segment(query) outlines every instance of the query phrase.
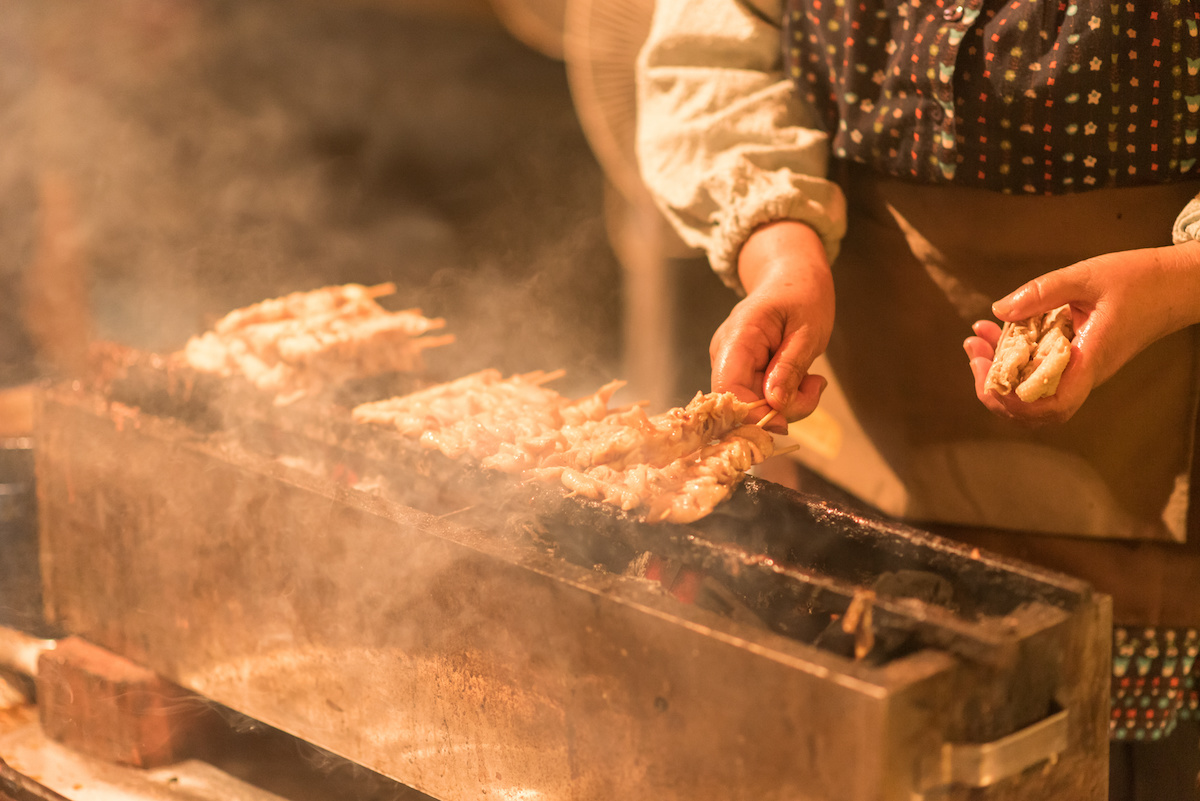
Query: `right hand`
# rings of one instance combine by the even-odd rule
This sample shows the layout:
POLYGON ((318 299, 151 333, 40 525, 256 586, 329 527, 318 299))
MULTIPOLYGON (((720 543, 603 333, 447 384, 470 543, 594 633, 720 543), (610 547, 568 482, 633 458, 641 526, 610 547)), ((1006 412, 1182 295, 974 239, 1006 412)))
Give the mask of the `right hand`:
POLYGON ((834 321, 834 286, 823 243, 810 226, 794 221, 779 221, 756 229, 743 246, 738 261, 738 274, 747 293, 717 330, 710 345, 713 391, 731 392, 744 402, 766 397, 769 405, 780 413, 766 428, 786 433, 786 422, 801 419, 813 412, 827 383, 823 377, 809 374, 812 361, 826 349, 834 321))
POLYGON ((993 312, 1004 321, 1021 320, 1069 303, 1076 333, 1070 360, 1054 395, 1025 404, 1013 395, 1001 396, 986 390, 986 378, 1001 330, 993 321, 978 321, 973 327, 975 334, 964 342, 975 382, 977 398, 995 415, 1033 426, 1065 422, 1077 412, 1094 388, 1102 384, 1151 343, 1200 320, 1200 241, 1176 245, 1103 254, 1037 277, 994 304, 993 312))

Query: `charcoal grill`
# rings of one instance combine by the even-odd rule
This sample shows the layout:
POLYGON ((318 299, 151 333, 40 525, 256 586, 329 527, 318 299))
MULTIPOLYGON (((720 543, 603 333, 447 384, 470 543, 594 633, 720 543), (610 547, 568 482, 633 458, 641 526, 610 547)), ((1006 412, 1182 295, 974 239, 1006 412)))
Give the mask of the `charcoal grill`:
POLYGON ((920 530, 752 478, 712 515, 692 525, 645 525, 619 511, 452 462, 387 432, 354 426, 337 398, 277 408, 237 383, 190 374, 151 356, 106 345, 92 380, 43 387, 37 405, 37 479, 45 602, 50 621, 136 661, 209 698, 441 799, 639 799, 841 801, 1044 799, 1098 801, 1106 797, 1109 602, 1077 580, 968 548, 920 530), (871 609, 871 638, 845 624, 851 606, 871 609))

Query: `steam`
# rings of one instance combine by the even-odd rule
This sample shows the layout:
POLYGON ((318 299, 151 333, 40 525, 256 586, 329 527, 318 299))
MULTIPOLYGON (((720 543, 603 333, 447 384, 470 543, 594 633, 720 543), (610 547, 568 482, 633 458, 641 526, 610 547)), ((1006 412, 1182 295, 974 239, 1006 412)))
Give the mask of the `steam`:
MULTIPOLYGON (((345 282, 398 284, 389 308, 417 306, 446 320, 459 341, 428 355, 432 370, 446 378, 491 365, 505 372, 567 368, 563 394, 583 394, 617 375, 619 285, 604 229, 601 175, 578 128, 561 64, 536 56, 492 27, 403 19, 379 10, 267 0, 121 0, 113 4, 64 0, 0 0, 17 12, 20 68, 0 88, 14 102, 0 110, 0 127, 13 132, 14 152, 0 148, 0 187, 17 187, 7 198, 25 198, 21 226, 0 217, 0 252, 21 270, 43 255, 36 232, 49 211, 38 193, 48 175, 61 182, 60 223, 75 244, 73 274, 87 290, 93 335, 152 351, 173 351, 229 309, 292 291, 345 282)), ((331 712, 302 705, 336 703, 349 710, 372 679, 371 661, 346 657, 355 644, 389 659, 417 657, 387 651, 406 640, 372 620, 334 618, 359 608, 325 586, 339 561, 338 543, 357 542, 361 532, 324 533, 339 521, 320 519, 272 537, 305 538, 307 559, 286 581, 241 592, 273 543, 268 536, 238 540, 240 552, 221 554, 218 532, 258 525, 282 505, 264 486, 213 484, 204 504, 220 497, 220 508, 196 510, 194 494, 163 491, 162 478, 114 453, 89 453, 79 448, 64 467, 83 494, 90 482, 128 479, 129 517, 179 521, 181 526, 141 530, 146 554, 170 552, 162 567, 180 598, 143 598, 118 612, 149 621, 162 608, 208 599, 213 620, 172 622, 158 634, 178 638, 181 663, 200 629, 223 637, 251 630, 262 639, 238 643, 250 662, 292 652, 313 654, 307 625, 333 630, 329 675, 346 678, 293 701, 315 721, 331 712)), ((453 626, 437 635, 462 641, 497 636, 455 575, 459 562, 406 565, 430 556, 380 543, 375 552, 396 563, 395 570, 357 578, 362 598, 377 599, 401 629, 411 606, 444 605, 453 626)), ((414 666, 455 692, 465 687, 482 697, 475 720, 487 721, 505 678, 487 676, 488 665, 462 664, 451 677, 442 663, 414 666)), ((112 581, 132 588, 147 566, 128 553, 100 553, 80 594, 120 600, 112 581)), ((202 692, 229 669, 221 698, 238 697, 252 682, 230 665, 200 665, 181 681, 202 692)), ((322 773, 359 770, 327 752, 304 747, 304 760, 322 773)), ((379 707, 412 716, 412 700, 375 687, 379 707)), ((218 706, 233 731, 259 737, 259 723, 218 706)), ((507 699, 513 717, 548 715, 532 698, 507 699)), ((104 518, 104 500, 84 495, 78 514, 104 518)))
MULTIPOLYGON (((95 336, 155 351, 171 351, 228 309, 288 292, 336 283, 396 281, 401 302, 447 318, 462 340, 453 375, 483 364, 515 370, 569 366, 583 384, 614 377, 619 327, 617 269, 602 227, 600 173, 579 130, 561 65, 533 54, 490 25, 402 17, 379 10, 274 1, 125 0, 117 4, 35 0, 0 0, 6 14, 3 79, 0 130, 6 135, 0 168, 1 205, 22 204, 17 215, 0 214, 1 269, 18 271, 44 257, 34 233, 47 210, 37 191, 51 175, 71 203, 55 224, 78 243, 77 266, 70 269, 89 288, 95 336)), ((39 314, 52 325, 66 319, 69 297, 39 314)))

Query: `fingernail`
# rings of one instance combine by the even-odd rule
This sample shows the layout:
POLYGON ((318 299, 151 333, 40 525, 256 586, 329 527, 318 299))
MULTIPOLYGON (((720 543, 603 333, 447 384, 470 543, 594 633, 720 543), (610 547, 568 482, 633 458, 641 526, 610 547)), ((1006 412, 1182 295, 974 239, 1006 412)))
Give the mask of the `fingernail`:
POLYGON ((793 381, 790 377, 782 386, 775 384, 768 388, 768 393, 776 408, 786 408, 787 404, 794 398, 798 388, 799 381, 793 381))
POLYGON ((998 317, 1002 317, 1012 315, 1016 310, 1021 299, 1022 294, 1021 290, 1018 290, 993 303, 992 308, 994 314, 998 317))

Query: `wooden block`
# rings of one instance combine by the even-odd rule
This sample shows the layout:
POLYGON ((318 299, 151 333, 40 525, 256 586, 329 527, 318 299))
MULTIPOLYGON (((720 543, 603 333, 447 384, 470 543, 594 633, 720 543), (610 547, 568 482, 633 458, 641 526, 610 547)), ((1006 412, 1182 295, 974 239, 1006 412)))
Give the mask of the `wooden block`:
POLYGON ((41 725, 47 737, 96 758, 142 768, 154 768, 196 755, 218 737, 223 728, 220 717, 206 700, 162 678, 158 674, 82 639, 71 637, 59 641, 57 648, 40 655, 36 682, 41 725))

